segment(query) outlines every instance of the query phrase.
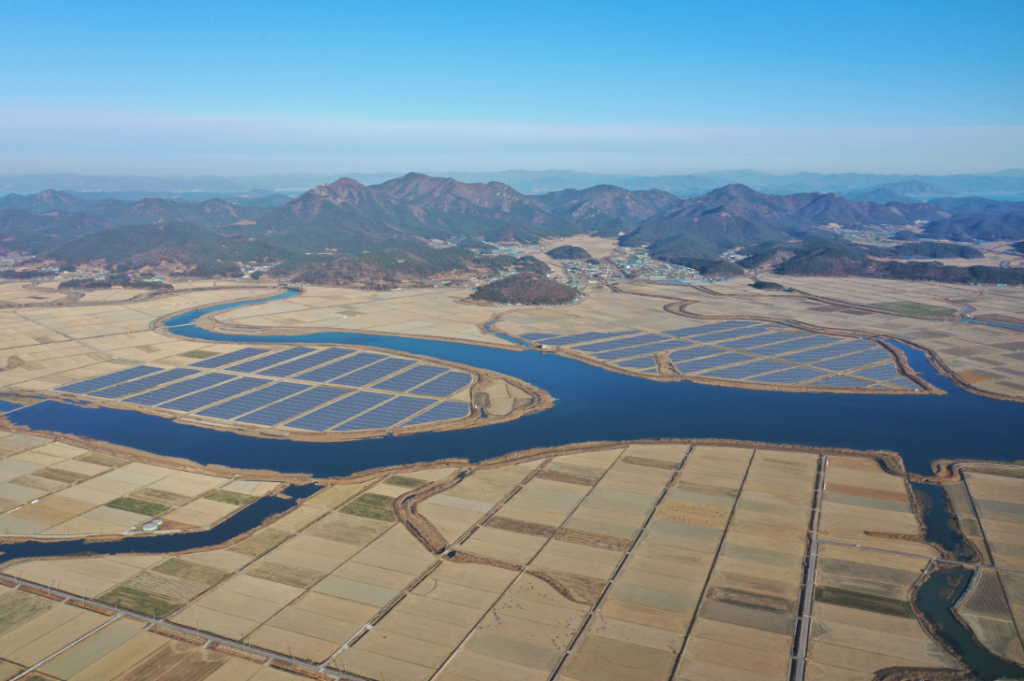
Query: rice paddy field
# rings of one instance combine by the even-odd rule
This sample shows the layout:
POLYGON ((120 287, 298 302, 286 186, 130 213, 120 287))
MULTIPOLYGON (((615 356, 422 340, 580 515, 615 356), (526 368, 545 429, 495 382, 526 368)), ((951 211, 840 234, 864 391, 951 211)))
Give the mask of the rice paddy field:
POLYGON ((957 663, 925 631, 908 602, 910 591, 936 550, 912 537, 872 537, 877 532, 916 534, 920 528, 909 503, 903 478, 885 473, 872 459, 829 454, 827 467, 817 453, 654 442, 564 451, 527 461, 405 471, 357 483, 328 486, 285 515, 228 546, 179 554, 120 555, 17 562, 2 574, 145 619, 267 659, 287 661, 317 673, 378 680, 467 681, 520 680, 789 679, 800 637, 808 641, 806 679, 867 679, 883 668, 902 666, 953 669, 957 663), (442 538, 444 550, 428 550, 404 524, 395 500, 411 493, 417 496, 414 513, 442 538), (821 514, 810 628, 800 622, 810 534, 816 506, 821 514))
POLYGON ((165 466, 142 463, 32 435, 0 431, 0 531, 5 536, 85 537, 139 532, 145 523, 158 517, 164 522, 156 533, 204 529, 216 525, 254 501, 279 487, 279 483, 239 479, 191 472, 165 466))

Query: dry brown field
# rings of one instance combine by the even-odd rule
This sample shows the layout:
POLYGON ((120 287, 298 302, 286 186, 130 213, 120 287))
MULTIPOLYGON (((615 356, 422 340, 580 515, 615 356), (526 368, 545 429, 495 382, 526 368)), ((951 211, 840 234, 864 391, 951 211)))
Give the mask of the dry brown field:
MULTIPOLYGON (((806 679, 871 679, 879 670, 898 667, 956 670, 957 663, 925 630, 909 602, 914 586, 939 552, 919 538, 921 529, 903 478, 886 472, 872 458, 818 453, 722 446, 652 443, 592 448, 524 461, 470 467, 459 480, 456 468, 414 469, 361 482, 326 487, 283 516, 232 544, 180 554, 124 555, 19 562, 4 568, 4 574, 168 623, 197 638, 223 636, 237 650, 376 680, 501 681, 564 679, 574 681, 789 679, 800 640, 808 640, 806 679), (395 514, 397 498, 434 484, 413 511, 443 539, 445 551, 428 550, 395 514), (813 596, 803 591, 815 508, 821 515, 813 596), (809 623, 801 621, 802 602, 813 597, 809 623)), ((992 585, 979 582, 961 604, 965 620, 1002 653, 1016 654, 1007 627, 1023 602, 1024 582, 1004 581, 1003 601, 993 597, 992 585)), ((97 663, 103 645, 95 644, 75 669, 97 663)))
POLYGON ((55 537, 76 537, 130 533, 157 516, 165 522, 155 534, 209 528, 277 488, 279 483, 247 480, 203 474, 139 462, 27 434, 0 431, 0 534, 9 537, 37 535, 55 537))

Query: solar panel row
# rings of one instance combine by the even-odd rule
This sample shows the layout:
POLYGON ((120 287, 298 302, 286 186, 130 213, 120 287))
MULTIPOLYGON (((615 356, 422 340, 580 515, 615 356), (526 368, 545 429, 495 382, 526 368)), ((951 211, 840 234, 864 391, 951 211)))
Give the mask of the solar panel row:
POLYGON ((469 414, 468 404, 457 402, 440 402, 435 406, 422 413, 403 424, 403 426, 412 426, 465 417, 469 414))
POLYGON ((140 366, 70 384, 58 389, 61 391, 79 394, 84 394, 123 382, 160 371, 160 369, 144 366, 140 366))
POLYGON ((811 363, 847 354, 855 351, 857 349, 851 343, 843 342, 842 343, 809 349, 791 354, 784 355, 784 360, 800 363, 811 363))
POLYGON ((727 353, 725 354, 701 358, 682 362, 675 362, 677 369, 683 373, 692 373, 749 360, 753 358, 746 355, 735 353, 727 353))
POLYGON ((657 334, 642 334, 642 335, 588 344, 575 349, 577 349, 583 352, 600 352, 606 350, 611 350, 639 345, 656 341, 665 340, 665 337, 657 334))
MULTIPOLYGON (((779 343, 801 337, 790 333, 771 332, 763 334, 720 342, 716 344, 733 349, 745 349, 779 343)), ((756 353, 761 350, 755 350, 756 353)))
POLYGON ((134 380, 93 392, 91 395, 108 398, 116 398, 145 390, 198 373, 195 369, 178 368, 160 373, 151 374, 134 380))
POLYGON ((433 403, 431 399, 399 396, 333 429, 339 431, 367 430, 388 428, 404 420, 433 403))
POLYGON ((781 384, 793 384, 818 378, 828 375, 826 373, 803 367, 795 367, 788 369, 750 379, 755 382, 761 382, 781 384))
POLYGON ((900 375, 895 366, 891 363, 876 367, 858 370, 855 373, 856 376, 880 381, 898 378, 900 375))
POLYGON ((648 355, 648 356, 641 357, 620 362, 617 362, 618 366, 641 369, 657 366, 653 356, 648 355))
POLYGON ((468 385, 471 381, 471 375, 464 372, 458 372, 452 371, 428 382, 421 386, 410 391, 414 394, 419 394, 440 397, 446 397, 454 393, 468 385))
POLYGON ((355 350, 339 348, 330 348, 312 354, 308 354, 298 359, 271 367, 258 372, 261 375, 280 377, 286 377, 353 353, 355 350))
POLYGON ((542 339, 548 338, 552 338, 557 336, 557 334, 547 333, 532 333, 524 334, 520 337, 526 340, 533 341, 538 341, 542 339))
POLYGON ((387 394, 367 392, 357 392, 288 423, 288 426, 321 432, 326 431, 336 424, 351 418, 364 411, 373 407, 390 398, 387 394))
POLYGON ((891 385, 902 388, 915 390, 921 388, 916 383, 906 378, 901 377, 901 378, 893 380, 888 381, 891 385))
POLYGON ((703 374, 704 377, 711 377, 738 380, 773 371, 789 368, 791 365, 786 364, 773 360, 760 360, 751 363, 733 367, 728 367, 719 369, 703 374))
POLYGON ((694 341, 702 343, 710 343, 734 339, 761 334, 767 332, 771 327, 763 324, 761 325, 744 328, 731 329, 699 335, 701 336, 691 337, 694 341))
POLYGON ((558 337, 544 340, 543 344, 547 345, 558 346, 571 345, 585 342, 635 334, 639 332, 632 330, 619 332, 590 332, 558 337))
POLYGON ((724 349, 711 346, 697 346, 670 353, 669 357, 674 363, 686 362, 693 359, 721 354, 726 351, 724 349))
POLYGON ((124 400, 130 403, 151 406, 177 398, 190 393, 198 391, 229 380, 231 376, 225 374, 209 373, 186 381, 147 392, 124 400))
POLYGON ((825 353, 823 357, 833 356, 830 353, 842 354, 842 352, 824 348, 831 348, 833 344, 839 343, 844 339, 828 336, 810 336, 808 337, 795 339, 757 348, 756 352, 766 355, 777 355, 815 348, 822 348, 825 353))
POLYGON ((681 340, 668 340, 659 342, 624 348, 600 353, 594 355, 595 358, 608 361, 618 359, 630 357, 641 354, 666 351, 677 348, 690 347, 694 347, 689 341, 681 340))
POLYGON ((265 348, 245 348, 218 356, 205 359, 191 365, 196 368, 218 368, 237 361, 241 361, 270 351, 265 348))
POLYGON ((261 425, 272 426, 298 416, 320 406, 325 403, 343 396, 348 391, 343 388, 323 387, 316 387, 292 397, 239 417, 237 421, 261 425))
POLYGON ((891 356, 884 350, 877 348, 876 349, 838 357, 821 361, 815 362, 815 367, 826 369, 830 371, 843 371, 883 361, 891 360, 891 356))
POLYGON ((281 382, 267 386, 256 391, 236 398, 199 412, 200 416, 230 420, 271 403, 289 396, 306 389, 305 385, 281 382))
POLYGON ((407 367, 415 362, 411 360, 389 357, 389 358, 343 377, 331 381, 331 383, 357 387, 365 386, 373 382, 407 367))
POLYGON ((666 334, 678 337, 692 337, 707 333, 747 327, 764 326, 765 322, 756 322, 736 320, 715 323, 665 332, 666 334))
POLYGON ((809 385, 816 387, 849 387, 862 388, 867 386, 868 382, 845 376, 836 376, 815 382, 809 385))
POLYGON ((440 367, 420 365, 412 368, 404 372, 386 380, 374 386, 377 389, 401 392, 407 391, 414 387, 423 383, 444 373, 447 369, 440 367))
POLYGON ((254 373, 260 370, 279 363, 284 362, 314 351, 314 348, 302 347, 294 347, 271 354, 262 356, 231 368, 230 370, 241 373, 254 373))
POLYGON ((313 382, 327 382, 334 378, 361 368, 384 358, 384 355, 374 353, 362 352, 341 360, 299 375, 296 378, 313 382))
POLYGON ((269 380, 250 377, 242 377, 163 404, 160 407, 185 412, 190 412, 269 383, 269 380))

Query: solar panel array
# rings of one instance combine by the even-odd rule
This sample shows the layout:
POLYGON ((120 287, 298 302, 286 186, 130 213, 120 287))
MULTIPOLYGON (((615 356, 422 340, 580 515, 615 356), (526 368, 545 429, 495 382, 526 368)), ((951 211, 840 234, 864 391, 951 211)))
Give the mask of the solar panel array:
MULTIPOLYGON (((872 364, 883 361, 891 360, 891 356, 884 350, 880 348, 875 349, 816 362, 814 363, 815 367, 819 367, 831 371, 840 372, 872 364)), ((893 366, 890 361, 889 366, 893 366)))
POLYGON ((268 406, 240 417, 236 420, 242 422, 268 426, 272 426, 285 421, 291 419, 344 395, 349 391, 339 388, 321 386, 301 393, 295 396, 268 406))
POLYGON ((203 407, 240 394, 269 383, 269 380, 250 377, 243 377, 197 392, 161 405, 162 408, 186 412, 190 412, 203 407))
POLYGON ((920 386, 914 382, 906 378, 901 377, 901 378, 893 380, 888 381, 890 385, 902 388, 914 390, 920 388, 920 386))
POLYGON ((433 403, 430 399, 399 396, 333 429, 337 431, 368 430, 389 428, 404 420, 433 403))
POLYGON ((784 360, 800 363, 811 363, 854 352, 857 348, 849 342, 809 349, 792 354, 788 354, 784 356, 784 360))
POLYGON ((255 373, 270 366, 286 361, 294 359, 300 356, 314 351, 314 348, 300 347, 294 347, 268 355, 265 355, 231 368, 230 370, 241 373, 255 373))
POLYGON ((160 373, 152 374, 127 382, 96 391, 91 395, 108 398, 117 398, 133 393, 148 389, 198 373, 195 369, 178 368, 160 373))
POLYGON ((682 362, 674 362, 681 373, 692 373, 752 359, 750 356, 737 353, 727 353, 713 356, 699 358, 682 362))
POLYGON ((306 389, 308 386, 298 384, 281 382, 260 389, 256 391, 236 398, 199 412, 200 416, 230 420, 306 389))
POLYGON ((697 346, 670 353, 669 358, 677 364, 698 358, 721 354, 726 351, 720 348, 709 346, 697 346))
POLYGON ((803 367, 793 367, 789 369, 780 371, 751 379, 752 381, 782 384, 793 384, 814 379, 827 375, 826 373, 803 367))
POLYGON ((594 358, 608 361, 618 359, 636 356, 636 355, 667 351, 677 348, 688 347, 693 347, 689 341, 673 339, 652 343, 603 352, 593 355, 594 358))
POLYGON ((327 382, 334 378, 356 370, 384 358, 384 355, 373 353, 361 352, 357 354, 302 374, 295 378, 312 382, 327 382))
POLYGON ((814 387, 847 387, 862 388, 867 386, 868 382, 845 376, 835 376, 810 384, 814 387))
POLYGON ((641 335, 588 344, 575 349, 585 352, 599 352, 607 350, 630 347, 652 342, 665 340, 665 337, 657 334, 641 334, 641 335))
POLYGON ((192 379, 154 390, 126 399, 126 402, 148 406, 153 406, 214 385, 225 382, 232 378, 229 374, 209 373, 192 379))
POLYGON ((835 343, 838 343, 841 339, 835 337, 825 336, 809 336, 803 337, 795 336, 790 340, 786 340, 757 348, 756 352, 765 355, 776 355, 825 346, 835 343))
POLYGON ((871 368, 856 371, 855 374, 857 376, 879 381, 899 378, 900 375, 893 364, 887 364, 871 368))
POLYGON ((665 332, 666 334, 678 337, 692 337, 713 332, 735 329, 743 327, 762 326, 766 324, 739 320, 734 320, 715 323, 665 332))
POLYGON ((331 383, 357 387, 365 386, 373 382, 407 367, 416 362, 412 360, 391 357, 343 377, 331 381, 331 383))
MULTIPOLYGON (((744 349, 753 348, 770 344, 775 344, 801 337, 800 335, 776 332, 757 335, 717 343, 718 345, 732 349, 744 349)), ((760 353, 760 350, 755 351, 760 353)))
POLYGON ((246 359, 269 352, 269 349, 261 348, 245 348, 218 356, 209 358, 190 365, 195 368, 218 368, 228 364, 246 359))
POLYGON ((452 371, 437 378, 411 391, 414 394, 429 395, 439 397, 447 397, 470 384, 472 378, 469 373, 452 371))
POLYGON ((388 379, 374 386, 376 389, 393 391, 398 392, 405 392, 423 383, 444 373, 447 369, 440 367, 420 365, 412 368, 398 375, 388 379))
POLYGON ((564 336, 547 339, 542 342, 546 345, 559 346, 570 345, 609 338, 636 334, 637 332, 633 330, 619 332, 590 332, 564 336))
POLYGON ((643 369, 656 366, 656 363, 652 355, 649 355, 616 363, 619 366, 631 368, 643 369))
POLYGON ((773 371, 790 368, 790 365, 778 361, 765 359, 738 366, 722 368, 703 374, 704 377, 711 377, 738 380, 773 371))
POLYGON ((412 426, 465 417, 469 414, 469 407, 467 403, 453 402, 440 402, 435 406, 422 413, 403 424, 405 426, 412 426))
POLYGON ((261 375, 280 377, 286 377, 317 366, 332 360, 352 354, 354 350, 339 348, 330 348, 304 356, 289 362, 271 367, 258 372, 261 375))
POLYGON ((61 391, 79 394, 85 394, 129 380, 137 378, 160 371, 160 369, 144 366, 139 366, 128 369, 70 384, 60 388, 61 391))
POLYGON ((758 325, 753 327, 730 329, 702 335, 692 339, 701 343, 713 343, 719 341, 723 341, 761 334, 769 330, 768 325, 758 325))
POLYGON ((557 334, 547 333, 530 333, 522 335, 521 338, 531 341, 539 341, 546 338, 552 338, 557 336, 557 334))
POLYGON ((390 398, 387 394, 367 392, 357 392, 336 402, 331 403, 319 409, 288 423, 287 426, 322 432, 326 431, 336 424, 351 418, 364 411, 373 407, 390 398))

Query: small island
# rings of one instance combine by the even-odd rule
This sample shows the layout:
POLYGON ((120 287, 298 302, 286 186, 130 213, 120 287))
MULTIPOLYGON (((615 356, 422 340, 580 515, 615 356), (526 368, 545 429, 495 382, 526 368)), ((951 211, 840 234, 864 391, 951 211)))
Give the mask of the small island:
POLYGON ((578 294, 574 288, 557 282, 540 275, 526 271, 490 283, 477 289, 469 298, 476 301, 531 305, 560 305, 572 302, 578 294))

